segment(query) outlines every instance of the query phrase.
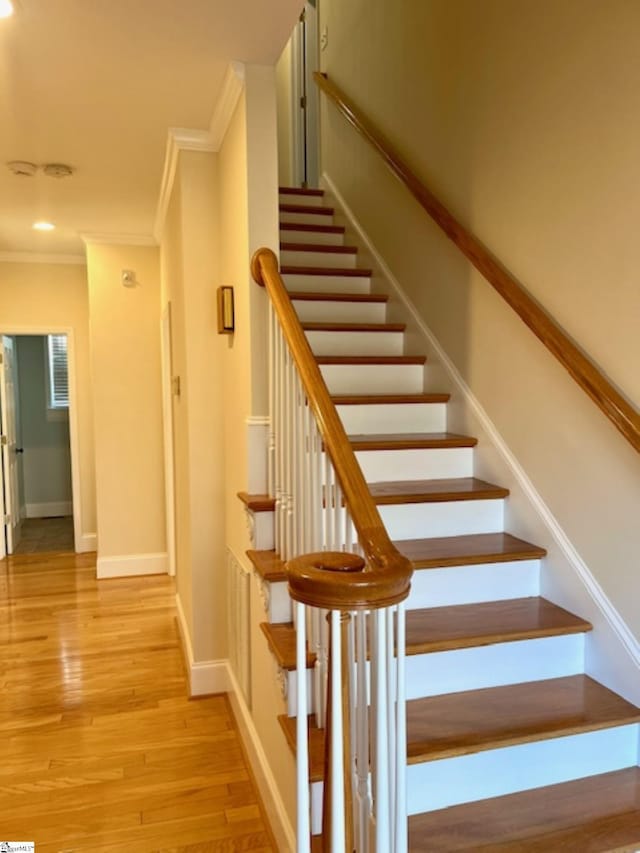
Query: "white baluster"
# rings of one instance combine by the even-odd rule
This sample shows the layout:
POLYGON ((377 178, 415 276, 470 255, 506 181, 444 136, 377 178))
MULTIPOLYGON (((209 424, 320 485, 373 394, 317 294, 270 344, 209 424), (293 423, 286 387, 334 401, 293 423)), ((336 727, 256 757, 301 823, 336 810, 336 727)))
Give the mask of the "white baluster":
POLYGON ((405 853, 408 849, 407 804, 406 799, 406 761, 407 747, 406 724, 406 690, 405 677, 406 643, 405 605, 403 601, 397 607, 397 667, 396 736, 397 741, 396 752, 396 815, 395 838, 395 853, 405 853))
POLYGON ((308 713, 306 667, 306 653, 305 606, 297 602, 295 606, 297 618, 296 661, 297 666, 296 693, 297 707, 296 730, 297 745, 296 753, 297 805, 297 853, 310 853, 310 801, 309 778, 308 733, 308 713))
POLYGON ((374 720, 375 744, 374 801, 376 851, 391 851, 391 835, 389 797, 389 769, 387 744, 388 732, 387 697, 388 674, 385 666, 386 654, 386 633, 387 621, 383 611, 377 610, 374 615, 376 627, 375 645, 372 651, 376 674, 375 694, 372 698, 374 720))
POLYGON ((331 778, 331 792, 333 809, 331 827, 331 851, 339 851, 344 849, 345 828, 343 746, 342 682, 342 672, 341 659, 342 655, 341 636, 341 612, 335 610, 330 612, 332 645, 332 688, 331 692, 332 702, 331 713, 332 717, 330 755, 332 769, 331 778))
POLYGON ((367 615, 359 611, 356 615, 356 732, 356 772, 357 776, 356 787, 357 842, 359 851, 368 851, 369 826, 371 807, 369 788, 369 721, 367 681, 367 615))

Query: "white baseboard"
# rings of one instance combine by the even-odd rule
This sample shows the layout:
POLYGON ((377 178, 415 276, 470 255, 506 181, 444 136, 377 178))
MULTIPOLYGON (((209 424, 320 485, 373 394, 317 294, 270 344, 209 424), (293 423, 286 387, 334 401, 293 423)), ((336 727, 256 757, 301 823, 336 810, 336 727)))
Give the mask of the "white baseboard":
POLYGON ((249 710, 233 673, 229 667, 230 691, 230 700, 255 779, 277 844, 277 849, 283 853, 294 853, 296 846, 296 838, 294 829, 289 819, 275 778, 266 756, 249 710))
POLYGON ((176 594, 177 621, 182 650, 189 681, 189 693, 190 697, 209 695, 224 692, 231 691, 230 668, 227 659, 203 661, 194 661, 193 650, 188 627, 179 594, 176 594))
POLYGON ((71 501, 58 501, 60 502, 28 503, 25 506, 25 518, 39 518, 54 517, 71 516, 73 512, 73 506, 71 501))
POLYGON ((168 553, 137 554, 105 557, 97 557, 97 578, 100 579, 130 576, 161 574, 166 574, 168 570, 168 553))
POLYGON ((82 535, 75 540, 75 553, 85 553, 97 551, 97 533, 87 533, 82 535))
MULTIPOLYGON (((592 675, 637 704, 640 700, 640 644, 589 569, 499 432, 489 416, 441 345, 376 248, 330 177, 324 172, 322 182, 333 196, 348 222, 371 255, 383 276, 393 289, 396 296, 414 320, 453 385, 458 391, 476 420, 533 509, 539 521, 572 571, 574 584, 569 594, 578 607, 586 592, 591 602, 592 613, 580 613, 596 624, 600 637, 599 652, 588 656, 587 673, 592 675)), ((570 608, 572 601, 561 601, 562 606, 570 608)))

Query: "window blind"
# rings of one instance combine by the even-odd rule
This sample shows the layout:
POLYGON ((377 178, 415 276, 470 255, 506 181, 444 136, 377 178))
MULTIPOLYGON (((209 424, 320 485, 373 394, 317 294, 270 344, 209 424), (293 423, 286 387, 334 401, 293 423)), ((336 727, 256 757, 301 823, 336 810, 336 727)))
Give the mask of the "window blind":
POLYGON ((67 340, 67 335, 48 335, 48 344, 49 383, 50 391, 50 408, 68 408, 69 404, 68 381, 67 340))

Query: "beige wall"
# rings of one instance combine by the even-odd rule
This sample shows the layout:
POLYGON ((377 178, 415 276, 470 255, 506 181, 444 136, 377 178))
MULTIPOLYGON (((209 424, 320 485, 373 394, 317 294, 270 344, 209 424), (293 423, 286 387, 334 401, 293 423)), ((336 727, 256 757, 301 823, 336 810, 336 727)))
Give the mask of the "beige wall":
POLYGON ((129 557, 134 567, 138 558, 154 555, 166 558, 165 534, 160 353, 160 304, 159 253, 157 248, 114 245, 89 245, 87 249, 91 338, 91 361, 94 405, 98 536, 99 543, 98 568, 100 574, 100 561, 112 557, 129 557), (122 285, 121 273, 124 268, 135 271, 138 284, 130 289, 122 285))
POLYGON ((0 263, 0 331, 27 331, 31 328, 45 329, 72 328, 74 334, 79 459, 81 519, 81 534, 86 537, 90 547, 94 547, 96 524, 94 446, 89 345, 89 322, 87 272, 85 265, 22 263, 0 263))
POLYGON ((278 162, 279 184, 284 187, 293 185, 293 135, 292 96, 292 43, 289 39, 276 65, 277 107, 278 151, 278 162))
POLYGON ((216 334, 216 288, 219 284, 218 161, 215 153, 182 151, 180 155, 163 233, 161 254, 163 299, 171 302, 172 332, 172 373, 180 378, 180 395, 173 398, 176 531, 176 569, 178 591, 195 662, 224 659, 227 654, 225 530, 225 466, 223 424, 223 340, 216 334))
MULTIPOLYGON (((329 37, 322 67, 387 134, 426 182, 557 319, 636 405, 640 405, 640 290, 636 283, 640 250, 635 231, 640 205, 637 145, 640 129, 637 93, 640 89, 640 5, 622 0, 545 0, 535 6, 522 0, 430 0, 399 3, 325 0, 320 9, 329 37)), ((325 104, 323 115, 323 167, 461 373, 587 565, 635 633, 640 637, 640 613, 633 603, 638 594, 637 555, 639 548, 640 460, 546 351, 448 242, 341 118, 325 104)))

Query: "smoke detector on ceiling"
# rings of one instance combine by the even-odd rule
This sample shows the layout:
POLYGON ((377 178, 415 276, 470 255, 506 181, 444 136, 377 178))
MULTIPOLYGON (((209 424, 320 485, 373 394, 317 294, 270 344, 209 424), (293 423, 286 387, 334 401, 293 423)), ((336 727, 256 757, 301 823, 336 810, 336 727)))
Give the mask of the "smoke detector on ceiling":
POLYGON ((30 177, 36 174, 38 167, 36 164, 25 161, 12 161, 7 164, 7 166, 14 175, 21 176, 26 176, 30 177))
POLYGON ((67 177, 72 175, 74 171, 72 167, 66 164, 53 163, 43 165, 42 169, 45 175, 50 177, 61 178, 67 177))

